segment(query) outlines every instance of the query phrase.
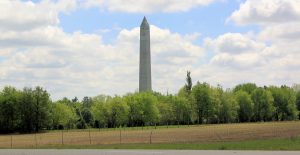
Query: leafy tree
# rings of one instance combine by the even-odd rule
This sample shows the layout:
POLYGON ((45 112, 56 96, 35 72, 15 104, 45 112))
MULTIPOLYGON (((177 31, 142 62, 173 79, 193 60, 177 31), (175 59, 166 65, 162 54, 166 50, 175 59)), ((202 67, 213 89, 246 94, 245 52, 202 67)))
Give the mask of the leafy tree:
POLYGON ((121 97, 116 96, 110 100, 109 101, 110 119, 110 123, 112 127, 114 127, 123 126, 127 124, 128 118, 128 110, 129 108, 127 104, 123 101, 121 97))
POLYGON ((78 102, 78 98, 75 96, 72 100, 73 103, 78 102))
POLYGON ((92 113, 90 110, 90 108, 83 108, 83 110, 81 112, 82 117, 84 121, 86 124, 86 125, 91 126, 93 126, 94 120, 92 113))
POLYGON ((31 88, 24 88, 21 94, 20 99, 20 106, 19 104, 20 116, 21 121, 20 124, 20 130, 21 132, 25 132, 29 133, 34 131, 35 128, 34 119, 33 113, 34 115, 35 113, 34 96, 33 91, 31 88))
POLYGON ((78 119, 76 115, 75 109, 72 107, 67 105, 67 103, 63 103, 59 102, 52 105, 52 113, 51 111, 52 117, 53 126, 55 129, 62 128, 67 128, 69 129, 74 127, 76 122, 78 119))
POLYGON ((91 107, 93 103, 93 101, 91 97, 89 97, 85 96, 82 101, 83 108, 89 108, 87 109, 91 108, 91 107))
POLYGON ((151 124, 159 122, 160 116, 159 111, 157 107, 157 98, 150 92, 146 92, 148 93, 141 93, 141 97, 142 97, 140 101, 143 105, 143 120, 146 125, 151 125, 151 124))
POLYGON ((15 132, 17 128, 17 126, 20 120, 19 119, 19 112, 17 106, 18 108, 19 98, 19 92, 13 87, 4 87, 4 88, 1 93, 0 98, 0 132, 3 133, 15 132))
POLYGON ((208 123, 208 120, 210 116, 211 116, 213 111, 212 100, 210 89, 210 85, 206 83, 201 83, 197 82, 197 83, 192 89, 192 93, 194 97, 195 101, 196 110, 198 122, 200 124, 204 122, 208 123))
POLYGON ((240 84, 236 86, 233 90, 235 92, 242 90, 248 93, 249 94, 250 94, 257 88, 256 84, 252 83, 247 83, 243 84, 240 84))
POLYGON ((157 101, 158 103, 156 96, 154 96, 152 92, 143 92, 141 93, 137 93, 126 96, 126 101, 129 107, 129 124, 130 126, 134 126, 151 125, 151 124, 159 122, 160 116, 159 111, 157 107, 157 101))
POLYGON ((210 88, 211 104, 211 112, 209 118, 209 123, 220 123, 221 120, 219 119, 223 119, 221 117, 222 113, 221 113, 223 109, 222 100, 223 91, 221 87, 215 87, 217 88, 212 87, 210 88))
POLYGON ((107 104, 111 97, 106 95, 101 94, 101 95, 96 96, 92 98, 93 104, 91 108, 91 110, 93 117, 95 121, 95 122, 94 126, 98 128, 107 126, 108 125, 109 117, 109 113, 108 104, 107 104))
POLYGON ((238 112, 238 117, 240 122, 250 122, 253 115, 253 112, 254 104, 251 98, 251 95, 250 95, 246 92, 242 90, 240 90, 235 93, 235 97, 238 105, 239 105, 238 112))
POLYGON ((239 107, 237 102, 234 96, 231 92, 223 92, 221 98, 221 106, 219 112, 219 121, 222 123, 231 123, 236 121, 237 119, 238 114, 237 112, 239 107))
POLYGON ((91 108, 92 115, 94 116, 95 121, 99 122, 98 123, 98 127, 103 127, 107 126, 109 122, 108 123, 110 115, 109 114, 109 109, 108 104, 106 100, 96 100, 92 107, 91 108))
POLYGON ((186 121, 188 121, 187 124, 193 123, 193 122, 195 119, 196 117, 197 119, 195 99, 192 93, 190 91, 189 93, 187 89, 184 88, 186 87, 182 87, 179 91, 177 96, 183 98, 185 98, 187 100, 187 104, 189 111, 190 109, 189 114, 189 119, 186 121))
POLYGON ((188 93, 190 93, 192 89, 192 85, 191 72, 189 71, 187 71, 187 74, 185 87, 188 93))
MULTIPOLYGON (((73 103, 75 103, 66 97, 65 97, 62 99, 57 101, 56 103, 61 103, 69 106, 73 106, 73 103)), ((76 101, 73 99, 72 99, 72 100, 76 101)))
POLYGON ((274 111, 274 105, 273 107, 274 100, 272 95, 271 92, 262 88, 258 88, 254 90, 251 95, 254 103, 254 120, 257 121, 268 121, 272 120, 272 118, 274 111))
POLYGON ((140 94, 138 93, 134 93, 136 94, 128 94, 128 95, 124 97, 126 102, 129 107, 128 125, 131 126, 140 126, 144 125, 143 116, 144 112, 143 109, 143 104, 141 102, 142 98, 140 94))
POLYGON ((172 96, 168 96, 161 95, 157 97, 159 98, 158 99, 157 108, 159 109, 160 117, 160 124, 165 125, 171 124, 171 123, 175 121, 175 115, 172 105, 171 100, 172 96))
POLYGON ((298 118, 298 112, 296 104, 296 94, 294 90, 285 86, 282 86, 281 88, 273 86, 272 86, 268 88, 272 93, 272 95, 274 99, 275 112, 275 116, 276 120, 293 120, 298 118))
POLYGON ((34 95, 33 102, 34 111, 33 116, 33 120, 35 128, 35 130, 37 133, 40 129, 45 128, 48 126, 49 126, 50 118, 50 105, 51 103, 50 96, 47 92, 47 91, 42 88, 38 86, 33 91, 33 97, 34 95))
POLYGON ((74 107, 75 107, 76 114, 78 118, 77 122, 76 123, 76 127, 79 129, 83 129, 87 128, 87 125, 83 117, 81 108, 81 104, 77 102, 74 107))
POLYGON ((190 119, 190 105, 189 107, 188 100, 186 98, 175 96, 172 97, 172 102, 174 110, 175 119, 178 125, 179 124, 188 124, 188 122, 190 119))
POLYGON ((297 91, 297 96, 296 94, 297 98, 296 96, 297 100, 296 98, 296 103, 298 111, 299 115, 298 113, 299 120, 300 118, 300 112, 299 114, 300 108, 300 91, 297 91))

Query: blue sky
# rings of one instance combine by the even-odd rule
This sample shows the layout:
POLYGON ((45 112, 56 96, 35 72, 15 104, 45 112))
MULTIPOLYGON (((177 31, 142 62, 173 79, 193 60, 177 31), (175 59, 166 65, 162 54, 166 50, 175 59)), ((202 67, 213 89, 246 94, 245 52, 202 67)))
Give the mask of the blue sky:
MULTIPOLYGON (((214 37, 227 32, 235 32, 242 33, 250 31, 248 30, 255 31, 259 28, 256 26, 238 26, 232 23, 226 23, 226 19, 230 16, 233 11, 239 9, 240 2, 234 1, 227 1, 225 2, 216 2, 210 5, 204 7, 191 9, 191 10, 186 12, 164 13, 160 12, 150 13, 140 13, 108 12, 94 7, 86 9, 86 8, 79 9, 71 13, 64 13, 60 14, 60 26, 67 32, 71 33, 75 31, 80 31, 86 33, 100 33, 99 30, 111 30, 108 32, 102 32, 103 38, 105 42, 109 43, 115 39, 120 28, 131 29, 139 25, 143 16, 146 16, 149 22, 154 25, 171 30, 173 32, 179 33, 183 35, 191 33, 200 32, 202 37, 214 37)), ((200 44, 203 41, 199 39, 200 44)))
POLYGON ((145 15, 151 25, 151 44, 152 76, 153 90, 164 93, 168 92, 176 94, 185 82, 185 75, 187 70, 191 70, 193 82, 208 82, 213 85, 219 84, 226 88, 231 88, 240 83, 253 82, 261 86, 266 85, 292 85, 299 82, 300 76, 299 62, 300 54, 300 2, 296 0, 187 0, 183 1, 175 0, 77 0, 1 0, 0 5, 0 65, 0 89, 9 84, 18 88, 41 86, 50 92, 54 100, 64 97, 72 98, 76 96, 80 98, 84 96, 95 96, 99 94, 120 95, 137 91, 138 86, 139 28, 142 19, 145 15))

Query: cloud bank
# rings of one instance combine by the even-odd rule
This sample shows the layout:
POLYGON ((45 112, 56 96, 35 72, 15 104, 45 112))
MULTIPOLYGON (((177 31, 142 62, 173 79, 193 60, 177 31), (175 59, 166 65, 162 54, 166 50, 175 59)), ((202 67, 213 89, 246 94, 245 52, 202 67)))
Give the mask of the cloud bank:
MULTIPOLYGON (((109 44, 104 42, 104 38, 99 34, 77 32, 67 33, 60 26, 59 13, 69 13, 83 6, 88 7, 99 5, 108 11, 133 12, 168 12, 187 11, 194 7, 207 5, 213 2, 212 0, 186 1, 141 1, 134 4, 130 1, 122 1, 122 3, 117 0, 107 1, 91 0, 82 2, 74 0, 52 1, 47 0, 36 3, 29 1, 16 1, 2 0, 0 4, 0 10, 4 12, 0 16, 0 86, 11 85, 18 87, 41 85, 51 92, 52 98, 57 99, 65 96, 74 97, 93 96, 99 94, 124 94, 138 89, 139 28, 121 29, 113 42, 109 44), (144 10, 137 10, 145 6, 144 10)), ((258 32, 239 33, 233 32, 228 32, 215 37, 209 37, 203 38, 203 43, 196 42, 201 32, 190 34, 181 34, 151 24, 151 40, 153 87, 155 91, 174 93, 184 84, 186 71, 191 70, 194 83, 199 80, 230 87, 243 82, 254 82, 260 85, 274 85, 299 83, 300 75, 300 49, 299 2, 295 0, 277 0, 273 1, 261 0, 246 0, 227 19, 235 25, 255 25, 261 28, 258 32)))

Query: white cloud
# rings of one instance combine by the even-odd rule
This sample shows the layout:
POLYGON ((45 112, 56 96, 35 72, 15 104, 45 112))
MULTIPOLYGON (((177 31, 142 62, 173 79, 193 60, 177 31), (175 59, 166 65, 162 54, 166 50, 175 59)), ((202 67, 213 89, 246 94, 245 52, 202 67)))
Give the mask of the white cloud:
POLYGON ((80 4, 86 7, 99 7, 106 10, 118 12, 142 13, 164 12, 176 12, 187 11, 193 8, 194 8, 207 5, 215 1, 216 0, 183 0, 185 1, 179 0, 107 0, 109 1, 101 0, 86 0, 88 1, 84 1, 80 4))
POLYGON ((232 68, 227 69, 226 72, 231 74, 240 73, 233 76, 235 81, 239 81, 240 78, 248 79, 260 84, 289 84, 298 83, 297 79, 300 78, 299 62, 298 60, 300 57, 299 53, 300 35, 299 23, 300 19, 300 0, 247 0, 241 4, 238 10, 234 11, 227 20, 235 23, 239 25, 258 25, 259 27, 258 32, 249 36, 240 34, 240 37, 226 36, 229 38, 224 38, 229 41, 224 43, 226 48, 229 46, 230 51, 234 51, 233 48, 242 53, 234 52, 236 53, 224 52, 226 50, 220 43, 224 35, 219 36, 215 39, 208 39, 207 44, 212 46, 214 51, 220 52, 213 56, 211 61, 211 65, 224 66, 232 66, 232 68), (244 72, 244 70, 250 70, 250 73, 244 72), (243 42, 237 40, 245 40, 243 42), (254 78, 252 74, 256 75, 254 78))
MULTIPOLYGON (((138 89, 139 28, 121 29, 115 40, 110 44, 103 43, 101 34, 88 34, 80 32, 66 33, 59 25, 58 13, 71 11, 78 6, 73 0, 65 0, 63 1, 43 1, 39 3, 12 1, 1 1, 0 8, 9 8, 4 15, 0 13, 0 23, 6 23, 0 25, 0 78, 0 86, 11 85, 19 87, 41 85, 51 92, 54 99, 65 96, 69 97, 86 95, 91 96, 102 93, 107 94, 122 94, 134 91, 138 89), (12 9, 11 5, 15 5, 17 9, 12 9), (17 18, 21 15, 25 18, 17 18)), ((300 77, 299 62, 300 40, 298 34, 299 30, 297 22, 288 17, 286 23, 276 23, 279 19, 263 22, 259 17, 256 21, 252 18, 248 21, 240 19, 234 21, 240 24, 254 23, 259 24, 263 23, 261 31, 255 34, 226 33, 213 38, 205 38, 203 48, 195 43, 200 34, 198 33, 184 35, 151 25, 151 40, 153 87, 155 91, 175 93, 184 83, 186 70, 190 70, 194 81, 206 81, 215 85, 219 83, 227 88, 243 82, 254 82, 260 85, 277 84, 294 84, 300 77)), ((112 2, 103 1, 101 5, 112 11, 135 12, 141 12, 135 8, 143 3, 147 4, 148 12, 167 12, 186 11, 175 7, 179 4, 190 9, 194 6, 187 6, 181 3, 191 2, 187 5, 204 5, 203 1, 173 1, 169 5, 163 1, 140 1, 137 6, 128 6, 122 3, 118 4, 112 2), (155 7, 158 3, 162 6, 155 7), (125 6, 116 6, 121 4, 125 6)), ((102 1, 95 0, 96 4, 102 1)), ((263 5, 268 1, 262 1, 263 5)), ((241 17, 243 15, 235 15, 241 17)))
POLYGON ((27 30, 36 28, 41 26, 56 25, 59 23, 58 12, 69 12, 75 9, 77 4, 75 0, 60 0, 56 2, 56 3, 50 0, 45 0, 38 3, 34 3, 31 1, 8 0, 7 0, 0 0, 0 11, 1 9, 0 18, 0 29, 9 30, 27 30))
POLYGON ((300 40, 300 22, 294 22, 290 23, 285 23, 273 25, 267 25, 260 33, 258 37, 263 40, 275 41, 282 42, 288 42, 300 40))
POLYGON ((43 7, 30 1, 26 2, 16 1, 5 0, 1 0, 0 3, 0 8, 1 12, 0 17, 0 21, 1 29, 11 29, 15 30, 20 29, 29 29, 34 28, 40 26, 50 25, 54 25, 58 24, 59 20, 57 16, 57 12, 54 11, 47 7, 43 7))
MULTIPOLYGON (((58 13, 66 9, 60 9, 69 7, 58 7, 65 6, 51 1, 43 1, 39 3, 11 1, 5 3, 17 3, 20 9, 14 10, 15 15, 10 15, 10 17, 2 18, 2 22, 11 23, 15 23, 16 19, 12 18, 24 12, 24 19, 20 19, 20 23, 26 23, 33 26, 8 27, 5 25, 0 25, 0 56, 6 57, 0 63, 1 86, 8 85, 12 85, 21 88, 25 86, 32 86, 39 85, 44 87, 52 94, 54 99, 66 96, 71 97, 75 96, 82 97, 85 95, 93 96, 101 93, 108 94, 122 94, 137 90, 138 86, 139 28, 127 29, 122 29, 119 33, 115 41, 111 44, 106 44, 102 42, 102 36, 97 34, 88 34, 80 32, 68 33, 64 32, 59 26, 58 13), (41 13, 35 17, 27 8, 41 11, 41 13), (43 17, 48 17, 49 11, 54 12, 53 17, 42 21, 43 17), (57 7, 47 7, 43 8, 44 4, 52 4, 57 7)), ((186 67, 190 67, 187 63, 192 63, 201 60, 204 54, 202 48, 192 43, 197 38, 198 34, 182 35, 151 25, 152 58, 153 66, 153 86, 154 90, 166 92, 166 88, 173 90, 177 90, 183 84, 186 67)))
POLYGON ((214 39, 209 38, 205 39, 204 45, 208 49, 206 50, 210 50, 215 53, 211 60, 210 59, 210 63, 224 67, 235 68, 239 69, 252 68, 258 67, 265 64, 264 56, 263 58, 261 55, 262 51, 266 48, 265 44, 252 39, 246 35, 245 35, 238 33, 228 33, 221 35, 214 39))
MULTIPOLYGON (((258 34, 250 34, 252 35, 235 33, 227 33, 214 38, 209 38, 205 39, 204 46, 206 47, 206 51, 211 51, 213 52, 209 63, 198 67, 193 66, 195 71, 193 73, 203 81, 207 81, 213 84, 220 84, 228 88, 240 83, 249 82, 253 82, 259 85, 280 85, 284 84, 291 85, 294 83, 299 83, 298 79, 300 78, 299 61, 300 56, 299 39, 282 39, 282 35, 281 31, 269 36, 270 38, 264 40, 264 35, 270 32, 263 30, 258 34)), ((294 31, 294 29, 286 31, 294 31)))
POLYGON ((249 37, 239 33, 227 33, 220 36, 217 37, 219 38, 213 39, 209 38, 205 39, 204 45, 209 49, 213 50, 214 52, 223 53, 237 53, 254 52, 263 49, 265 45, 263 43, 257 42, 249 37))
POLYGON ((298 0, 246 0, 245 2, 241 4, 239 9, 232 13, 232 15, 227 19, 233 21, 236 23, 244 25, 247 24, 264 24, 288 22, 295 21, 299 21, 300 17, 300 1, 298 0))

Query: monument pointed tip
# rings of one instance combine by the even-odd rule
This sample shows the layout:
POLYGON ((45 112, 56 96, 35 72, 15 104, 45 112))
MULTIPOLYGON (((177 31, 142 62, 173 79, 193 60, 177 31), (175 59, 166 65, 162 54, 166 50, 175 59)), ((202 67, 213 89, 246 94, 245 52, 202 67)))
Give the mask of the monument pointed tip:
POLYGON ((144 16, 141 26, 142 27, 148 27, 149 25, 147 20, 145 16, 144 16))

